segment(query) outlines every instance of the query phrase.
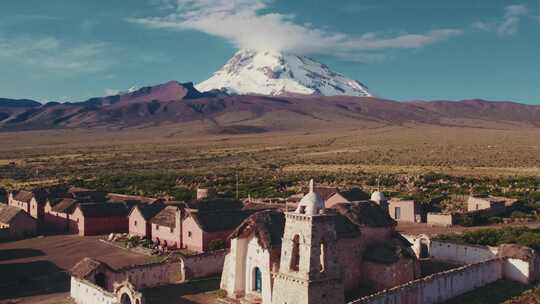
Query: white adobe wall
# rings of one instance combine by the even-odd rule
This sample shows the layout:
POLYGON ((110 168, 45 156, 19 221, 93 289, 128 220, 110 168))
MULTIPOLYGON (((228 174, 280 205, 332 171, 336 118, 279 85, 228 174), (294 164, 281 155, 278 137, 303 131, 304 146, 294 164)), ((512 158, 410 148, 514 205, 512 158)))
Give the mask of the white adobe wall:
POLYGON ((270 252, 262 248, 258 243, 258 238, 251 236, 248 242, 247 249, 247 257, 245 271, 245 282, 244 289, 247 294, 253 293, 255 279, 254 278, 254 270, 257 266, 261 272, 262 293, 261 295, 263 304, 271 304, 272 296, 271 271, 270 258, 270 252))
POLYGON ((359 299, 348 304, 429 304, 441 303, 452 298, 501 279, 503 275, 503 259, 495 259, 479 263, 468 265, 422 278, 381 292, 376 294, 359 299))
POLYGON ((432 240, 430 247, 430 254, 433 259, 443 261, 459 264, 472 264, 496 258, 498 251, 497 247, 482 246, 459 244, 447 242, 432 240))
POLYGON ((221 280, 220 288, 227 291, 228 297, 234 298, 244 296, 245 292, 244 288, 245 284, 245 278, 243 274, 245 273, 245 265, 248 239, 242 238, 236 238, 231 240, 230 250, 228 254, 226 255, 221 280))
POLYGON ((505 278, 525 284, 530 284, 530 264, 529 262, 518 259, 511 258, 507 258, 503 265, 503 274, 505 278))
POLYGON ((71 287, 70 296, 74 299, 75 303, 80 304, 118 304, 116 297, 112 294, 86 281, 82 281, 74 277, 71 277, 71 287))

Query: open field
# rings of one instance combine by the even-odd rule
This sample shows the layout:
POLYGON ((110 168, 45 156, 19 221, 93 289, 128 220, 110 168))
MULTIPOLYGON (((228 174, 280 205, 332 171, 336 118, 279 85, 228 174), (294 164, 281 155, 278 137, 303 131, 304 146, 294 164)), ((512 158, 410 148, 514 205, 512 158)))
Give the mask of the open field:
POLYGON ((269 169, 280 174, 295 174, 299 172, 310 172, 316 175, 347 172, 420 174, 434 171, 453 175, 476 176, 540 176, 540 129, 516 129, 498 130, 475 128, 451 128, 435 126, 392 126, 369 129, 314 130, 303 132, 279 132, 239 135, 204 135, 192 133, 185 129, 177 130, 173 124, 156 127, 118 130, 62 130, 11 132, 0 132, 0 179, 21 182, 34 179, 49 180, 102 172, 149 171, 153 170, 188 171, 211 173, 234 169, 246 174, 269 169))
MULTIPOLYGON (((115 268, 148 262, 149 257, 133 253, 111 246, 99 241, 97 237, 81 237, 73 235, 59 235, 55 236, 40 237, 5 243, 0 243, 0 301, 12 298, 29 297, 36 295, 44 301, 50 297, 54 298, 67 296, 69 291, 69 276, 67 272, 79 261, 85 257, 93 257, 107 263, 115 268)), ((28 298, 30 304, 38 301, 34 298, 28 298)))

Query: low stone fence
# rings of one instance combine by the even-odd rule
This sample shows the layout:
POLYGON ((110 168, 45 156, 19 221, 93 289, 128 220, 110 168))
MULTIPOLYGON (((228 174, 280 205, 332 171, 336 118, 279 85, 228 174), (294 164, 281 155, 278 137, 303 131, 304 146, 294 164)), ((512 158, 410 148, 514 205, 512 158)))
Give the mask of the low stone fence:
POLYGON ((431 225, 444 226, 448 227, 454 225, 456 220, 456 219, 455 215, 451 214, 439 213, 433 213, 431 212, 427 214, 427 224, 431 225))
POLYGON ((142 265, 137 265, 120 268, 107 274, 107 281, 109 286, 108 290, 113 290, 114 284, 119 282, 128 281, 132 284, 134 288, 138 290, 162 285, 178 283, 182 282, 184 279, 182 268, 182 263, 179 261, 166 261, 157 263, 142 265))
POLYGON ((380 292, 351 302, 348 304, 427 304, 440 303, 503 278, 503 267, 504 259, 495 259, 468 265, 429 276, 389 289, 380 292))
POLYGON ((195 255, 191 256, 185 256, 181 258, 183 276, 186 280, 211 276, 221 274, 227 252, 226 250, 220 250, 218 251, 208 252, 195 255))
POLYGON ((460 244, 452 242, 433 240, 431 240, 429 252, 431 257, 436 260, 458 264, 472 264, 496 258, 498 256, 499 248, 495 247, 466 244, 460 244))

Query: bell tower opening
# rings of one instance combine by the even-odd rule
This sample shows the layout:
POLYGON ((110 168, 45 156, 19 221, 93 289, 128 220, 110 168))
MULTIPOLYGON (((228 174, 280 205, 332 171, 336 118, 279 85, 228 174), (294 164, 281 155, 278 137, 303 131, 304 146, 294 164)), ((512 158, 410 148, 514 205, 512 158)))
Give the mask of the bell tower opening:
POLYGON ((326 263, 326 248, 324 240, 322 239, 320 243, 320 271, 321 273, 325 271, 326 263))
POLYGON ((293 238, 292 250, 291 257, 290 270, 294 271, 298 271, 299 270, 300 252, 300 238, 298 234, 296 234, 293 238))

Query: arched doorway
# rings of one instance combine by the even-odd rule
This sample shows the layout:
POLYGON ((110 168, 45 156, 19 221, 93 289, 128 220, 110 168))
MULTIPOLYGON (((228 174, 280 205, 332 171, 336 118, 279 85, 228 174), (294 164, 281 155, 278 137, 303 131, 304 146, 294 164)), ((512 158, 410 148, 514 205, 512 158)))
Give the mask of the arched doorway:
POLYGON ((262 274, 259 268, 257 267, 255 267, 253 271, 253 291, 260 293, 261 293, 262 289, 262 274))
POLYGON ((429 252, 429 248, 427 243, 425 240, 421 240, 420 245, 420 251, 419 258, 423 259, 428 258, 430 257, 429 252))
POLYGON ((121 304, 132 304, 130 296, 126 293, 124 293, 121 297, 121 304))
POLYGON ((104 273, 97 273, 94 278, 95 280, 95 284, 100 287, 104 289, 107 289, 107 285, 106 278, 104 273))

